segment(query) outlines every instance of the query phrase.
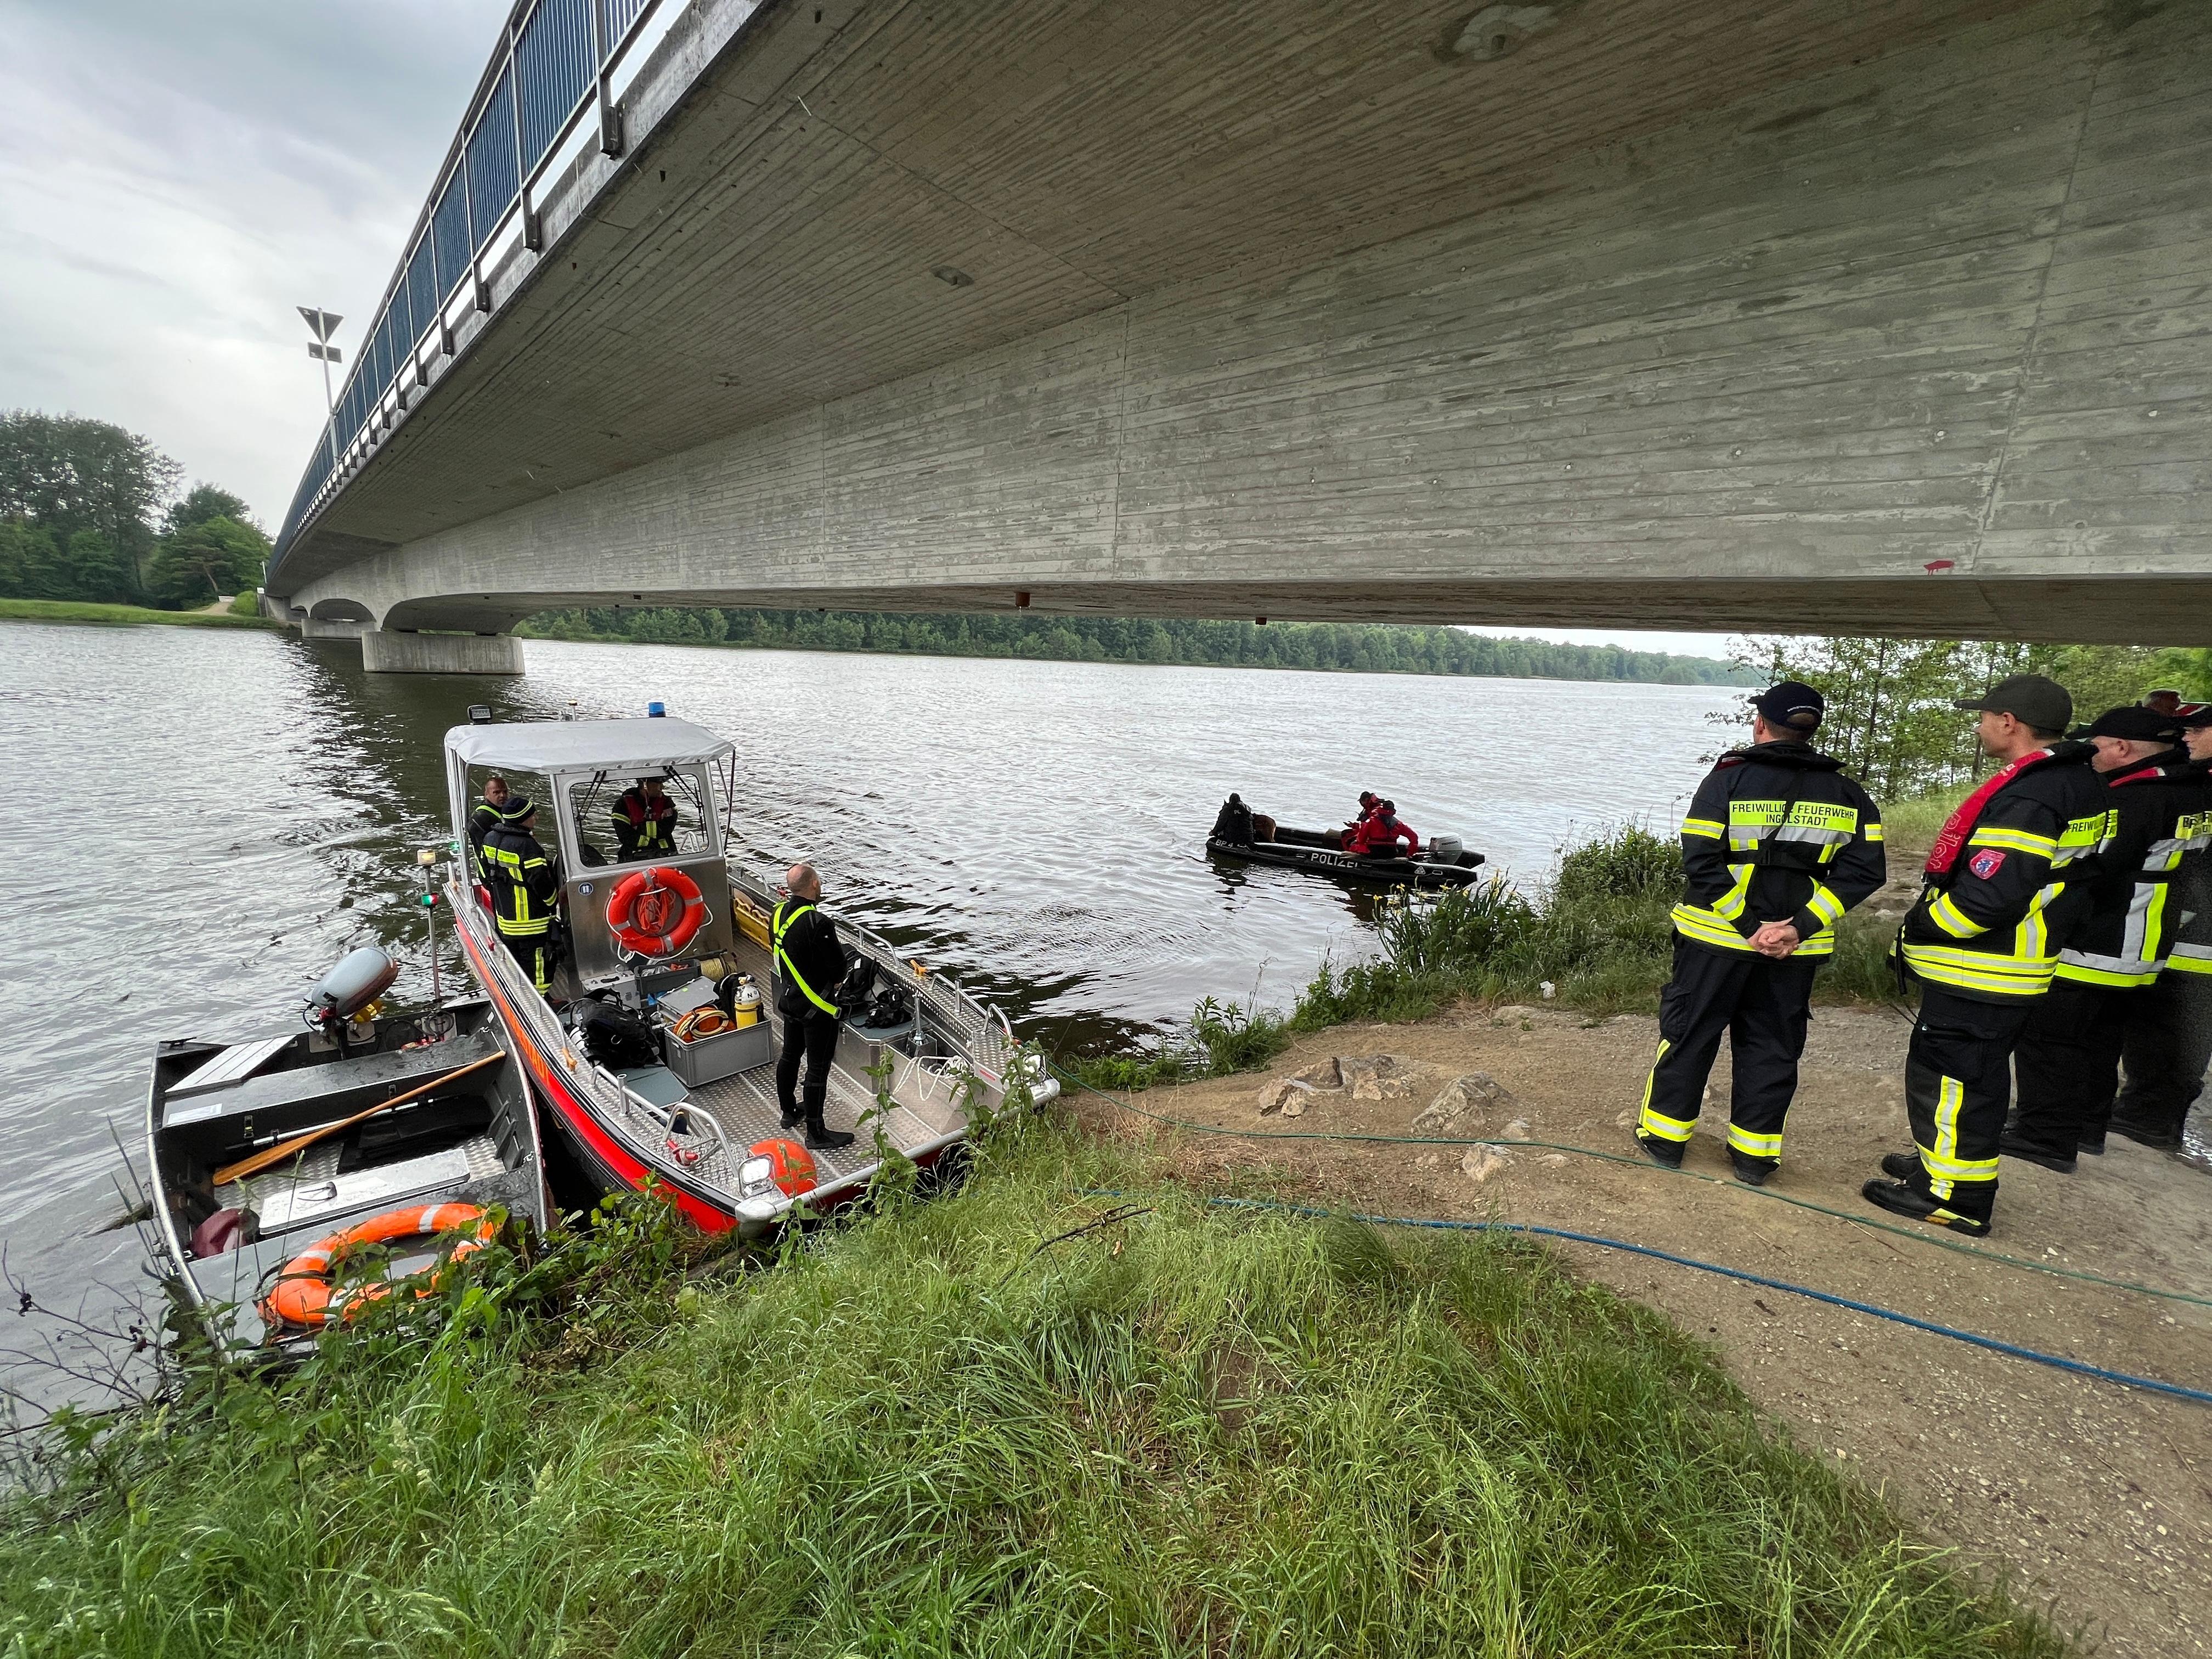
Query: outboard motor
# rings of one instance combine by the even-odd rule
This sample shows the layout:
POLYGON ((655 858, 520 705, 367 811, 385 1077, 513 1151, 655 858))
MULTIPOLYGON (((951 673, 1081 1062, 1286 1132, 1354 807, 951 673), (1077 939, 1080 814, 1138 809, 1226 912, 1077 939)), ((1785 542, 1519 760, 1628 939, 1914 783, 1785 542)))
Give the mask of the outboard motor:
POLYGON ((397 978, 399 966, 383 949, 366 945, 349 953, 303 995, 306 1021, 311 1027, 333 1038, 343 1050, 347 1024, 375 1002, 397 978))

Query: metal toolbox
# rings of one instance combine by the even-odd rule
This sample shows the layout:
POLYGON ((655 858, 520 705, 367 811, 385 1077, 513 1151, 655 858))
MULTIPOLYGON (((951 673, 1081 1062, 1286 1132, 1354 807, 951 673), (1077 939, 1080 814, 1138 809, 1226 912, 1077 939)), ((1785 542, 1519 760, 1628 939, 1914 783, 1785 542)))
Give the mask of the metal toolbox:
POLYGON ((769 1024, 764 1018, 752 1025, 690 1042, 680 1041, 672 1030, 663 1030, 662 1039, 667 1066, 688 1085, 696 1086, 716 1081, 769 1061, 774 1053, 769 1024))

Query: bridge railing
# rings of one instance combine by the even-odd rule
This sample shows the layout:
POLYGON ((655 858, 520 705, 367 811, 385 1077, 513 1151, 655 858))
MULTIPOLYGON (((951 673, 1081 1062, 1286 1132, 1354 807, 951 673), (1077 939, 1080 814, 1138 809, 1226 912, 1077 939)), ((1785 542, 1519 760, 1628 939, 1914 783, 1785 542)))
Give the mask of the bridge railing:
POLYGON ((332 498, 406 409, 410 392, 429 384, 426 358, 453 354, 454 308, 490 311, 487 256, 495 241, 517 238, 533 252, 543 246, 534 193, 544 178, 571 161, 589 117, 604 155, 620 155, 626 142, 611 82, 651 32, 657 12, 664 23, 690 0, 517 0, 377 309, 354 352, 354 363, 286 514, 270 568, 272 574, 297 532, 332 498))

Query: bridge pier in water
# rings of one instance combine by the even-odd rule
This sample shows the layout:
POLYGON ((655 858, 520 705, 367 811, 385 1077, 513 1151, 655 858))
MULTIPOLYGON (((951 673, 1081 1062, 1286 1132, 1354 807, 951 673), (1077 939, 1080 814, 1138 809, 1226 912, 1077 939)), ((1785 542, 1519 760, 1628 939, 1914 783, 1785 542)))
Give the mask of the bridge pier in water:
POLYGON ((426 673, 483 675, 521 675, 526 669, 521 640, 511 635, 460 633, 424 633, 370 628, 360 632, 363 668, 370 673, 426 673))

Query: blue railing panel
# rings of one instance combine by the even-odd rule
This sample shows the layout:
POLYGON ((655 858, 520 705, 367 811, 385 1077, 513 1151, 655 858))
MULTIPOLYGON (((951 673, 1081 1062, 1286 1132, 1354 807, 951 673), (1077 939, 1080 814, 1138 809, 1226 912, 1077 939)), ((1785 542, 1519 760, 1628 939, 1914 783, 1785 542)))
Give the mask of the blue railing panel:
POLYGON ((435 322, 440 293, 435 276, 431 239, 426 235, 416 247, 408 264, 404 286, 408 296, 414 337, 417 338, 435 322))
POLYGON ((465 135, 417 223, 416 239, 386 292, 382 309, 362 335, 333 414, 322 433, 277 540, 272 573, 297 529, 322 506, 339 468, 332 455, 346 460, 423 335, 437 325, 440 312, 534 171, 541 167, 627 34, 660 0, 537 0, 511 41, 503 35, 460 130, 465 135))
POLYGON ((473 246, 481 250, 504 213, 517 198, 518 187, 512 71, 502 73, 466 146, 465 163, 468 181, 473 246))
POLYGON ((534 168, 552 146, 561 129, 592 88, 590 0, 541 0, 522 30, 516 48, 523 153, 526 166, 534 168))
POLYGON ((438 287, 441 297, 449 295, 468 269, 471 253, 466 195, 458 170, 447 185, 445 192, 433 215, 431 239, 434 244, 438 287))

